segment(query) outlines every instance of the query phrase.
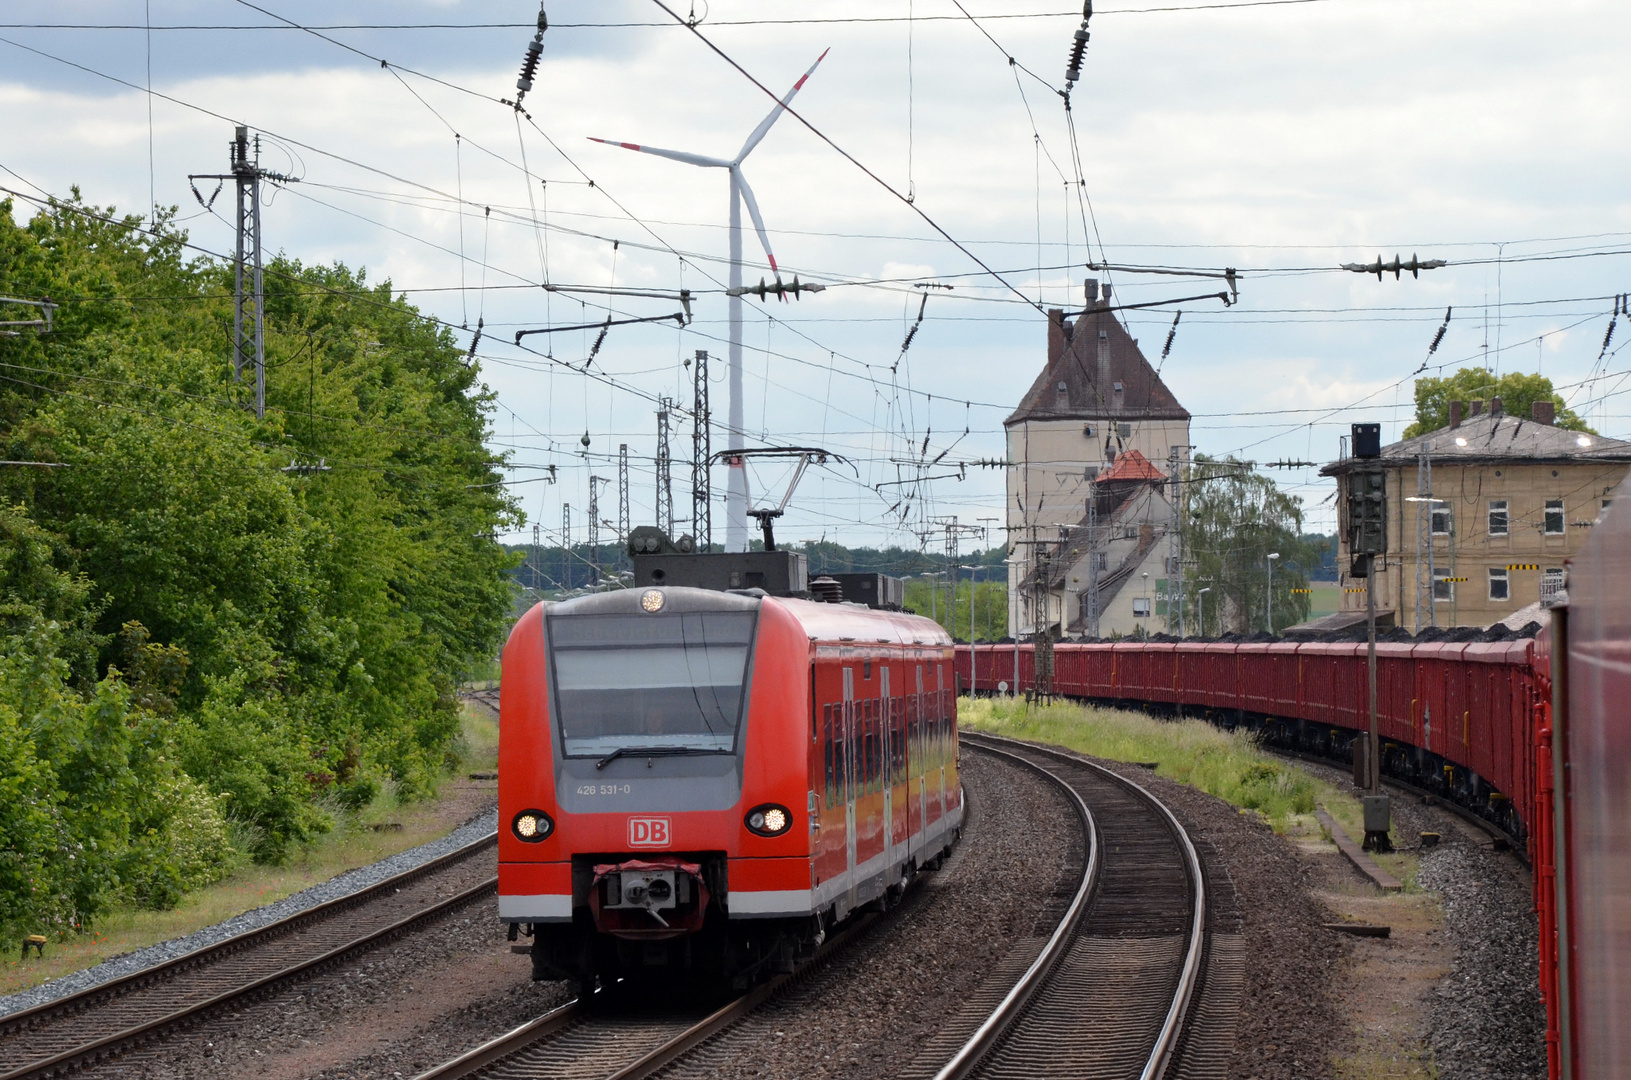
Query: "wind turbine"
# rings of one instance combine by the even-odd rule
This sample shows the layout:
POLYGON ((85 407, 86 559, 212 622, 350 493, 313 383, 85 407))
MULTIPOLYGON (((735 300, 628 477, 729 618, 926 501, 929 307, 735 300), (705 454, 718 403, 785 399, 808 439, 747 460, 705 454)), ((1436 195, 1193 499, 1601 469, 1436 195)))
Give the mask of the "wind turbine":
MULTIPOLYGON (((730 181, 729 232, 730 264, 728 298, 729 343, 728 360, 729 379, 728 450, 743 450, 743 374, 742 359, 743 305, 741 204, 745 203, 776 280, 775 292, 781 296, 784 292, 757 201, 740 168, 743 161, 753 151, 830 50, 825 50, 752 132, 734 158, 729 160, 638 144, 595 138, 591 140, 702 167, 728 169, 730 181)), ((747 491, 742 457, 731 456, 728 488, 726 551, 746 551, 748 546, 747 515, 747 491)), ((803 286, 810 290, 820 286, 803 286)))

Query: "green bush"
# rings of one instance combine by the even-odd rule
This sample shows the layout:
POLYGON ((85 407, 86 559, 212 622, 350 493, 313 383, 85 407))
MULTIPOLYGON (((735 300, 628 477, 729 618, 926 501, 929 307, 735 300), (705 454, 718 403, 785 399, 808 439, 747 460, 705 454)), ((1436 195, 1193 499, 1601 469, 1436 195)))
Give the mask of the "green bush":
POLYGON ((1097 757, 1130 762, 1157 762, 1160 774, 1201 789, 1239 807, 1259 812, 1280 828, 1290 815, 1312 813, 1315 799, 1315 783, 1306 773, 1264 754, 1246 732, 1228 732, 1198 720, 1161 720, 1139 713, 1063 703, 1037 707, 1011 698, 960 699, 959 722, 974 729, 1065 747, 1097 757))

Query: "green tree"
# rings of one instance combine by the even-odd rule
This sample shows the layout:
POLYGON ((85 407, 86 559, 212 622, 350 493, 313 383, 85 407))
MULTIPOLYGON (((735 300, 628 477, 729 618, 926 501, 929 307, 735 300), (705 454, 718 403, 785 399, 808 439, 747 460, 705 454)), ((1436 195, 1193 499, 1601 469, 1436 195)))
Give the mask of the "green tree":
POLYGON ((92 892, 162 904, 213 871, 197 861, 229 819, 254 857, 274 861, 330 824, 329 806, 363 804, 387 782, 409 798, 429 791, 445 766, 458 718, 455 687, 493 654, 507 626, 512 558, 492 537, 521 521, 485 441, 493 398, 448 332, 361 272, 276 259, 267 268, 267 411, 263 420, 248 409, 248 386, 231 372, 231 267, 188 256, 183 233, 84 204, 76 197, 18 224, 0 202, 0 292, 58 300, 55 332, 0 339, 0 457, 62 466, 0 469, 0 546, 0 621, 17 664, 34 663, 41 678, 0 680, 0 742, 17 750, 16 788, 32 792, 42 836, 98 799, 109 822, 109 868, 72 908, 93 911, 92 892), (36 735, 36 726, 110 725, 119 715, 130 738, 103 737, 109 758, 81 768, 61 740, 36 735), (135 851, 163 871, 141 878, 126 857, 135 851), (37 721, 56 712, 83 721, 37 721))
POLYGON ((956 582, 954 595, 943 576, 907 578, 905 586, 904 607, 922 616, 932 616, 957 640, 997 640, 1007 635, 1007 587, 1005 581, 979 580, 972 598, 974 623, 972 638, 970 631, 971 584, 963 570, 962 579, 956 582))
POLYGON ((1207 636, 1229 632, 1251 634, 1265 630, 1265 601, 1269 587, 1269 554, 1277 552, 1272 578, 1273 625, 1277 632, 1309 616, 1308 574, 1321 564, 1321 545, 1303 537, 1301 500, 1280 490, 1273 480, 1251 470, 1250 463, 1197 454, 1187 473, 1185 506, 1186 604, 1190 624, 1207 636), (1204 627, 1195 621, 1197 612, 1205 617, 1204 627), (1202 587, 1210 590, 1201 598, 1202 587))
POLYGON ((1550 380, 1540 375, 1509 372, 1499 376, 1485 368, 1462 368, 1450 377, 1426 377, 1415 381, 1416 420, 1404 430, 1403 437, 1408 438, 1449 426, 1449 402, 1501 398, 1504 413, 1527 419, 1533 402, 1550 400, 1555 406, 1555 423, 1558 427, 1595 434, 1566 404, 1562 396, 1556 393, 1550 380))

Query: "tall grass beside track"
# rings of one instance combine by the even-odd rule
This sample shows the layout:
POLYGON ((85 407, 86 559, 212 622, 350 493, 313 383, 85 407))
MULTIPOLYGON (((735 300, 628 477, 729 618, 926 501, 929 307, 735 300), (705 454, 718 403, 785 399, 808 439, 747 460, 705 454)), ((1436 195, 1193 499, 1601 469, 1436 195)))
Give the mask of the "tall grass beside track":
POLYGON ((1239 807, 1261 813, 1277 831, 1285 831, 1293 816, 1311 814, 1322 787, 1308 774, 1261 751, 1246 732, 1227 732, 1199 720, 1161 720, 1136 712, 1098 708, 1071 703, 1032 706, 1020 698, 963 698, 958 703, 959 723, 973 730, 1069 748, 1078 752, 1115 761, 1156 763, 1159 775, 1190 785, 1239 807))

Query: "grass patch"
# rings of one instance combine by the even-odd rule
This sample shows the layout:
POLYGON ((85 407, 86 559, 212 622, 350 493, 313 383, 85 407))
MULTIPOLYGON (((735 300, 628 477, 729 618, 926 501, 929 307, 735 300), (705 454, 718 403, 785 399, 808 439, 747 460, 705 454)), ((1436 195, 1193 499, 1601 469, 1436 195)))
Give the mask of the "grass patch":
POLYGON ((1089 755, 1124 762, 1156 762, 1158 774, 1224 799, 1233 805, 1263 814, 1277 831, 1284 831, 1291 817, 1311 814, 1316 800, 1324 795, 1316 781, 1303 771, 1260 751, 1247 733, 1230 733, 1199 720, 1163 721, 1139 713, 1063 703, 1036 707, 1012 698, 964 698, 959 701, 959 722, 975 730, 1061 746, 1089 755))
MULTIPOLYGON (((389 784, 366 806, 351 814, 333 807, 335 830, 303 848, 283 866, 245 865, 218 883, 184 896, 177 908, 163 912, 122 906, 99 918, 90 932, 67 941, 47 943, 44 959, 21 960, 13 942, 0 943, 6 951, 0 962, 0 994, 14 993, 127 952, 199 930, 251 909, 268 904, 340 874, 443 836, 463 822, 451 818, 436 798, 404 804, 389 784), (376 830, 373 826, 399 822, 401 829, 376 830)), ((487 710, 466 706, 445 779, 466 771, 491 771, 497 766, 498 723, 487 710)))

